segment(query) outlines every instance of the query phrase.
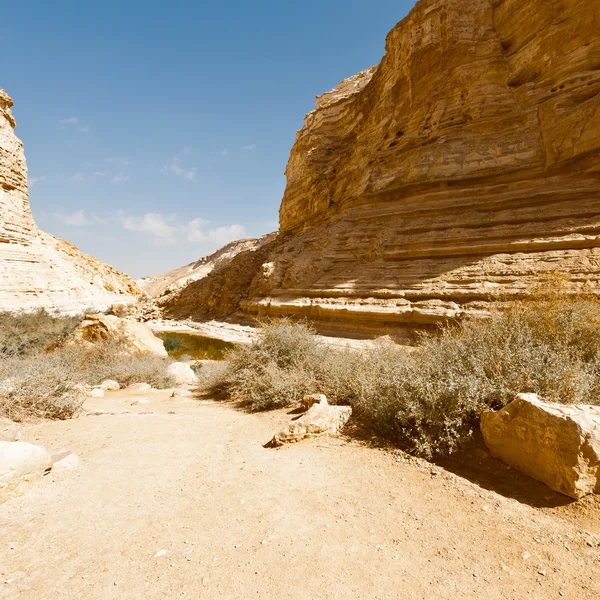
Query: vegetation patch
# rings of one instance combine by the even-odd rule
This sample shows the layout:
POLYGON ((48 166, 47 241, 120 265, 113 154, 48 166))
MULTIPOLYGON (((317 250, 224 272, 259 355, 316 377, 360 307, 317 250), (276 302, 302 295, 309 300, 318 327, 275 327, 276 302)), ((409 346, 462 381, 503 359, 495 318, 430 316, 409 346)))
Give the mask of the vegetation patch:
POLYGON ((146 382, 157 388, 170 387, 173 383, 167 371, 171 361, 151 354, 132 354, 124 340, 103 341, 92 344, 74 340, 74 331, 83 318, 54 315, 42 310, 34 313, 13 315, 9 313, 0 313, 0 415, 16 420, 21 420, 34 417, 64 419, 72 417, 80 408, 85 398, 87 389, 107 379, 117 380, 122 386, 140 382, 146 382))
POLYGON ((422 336, 419 346, 411 351, 385 339, 380 340, 368 351, 343 351, 325 346, 307 325, 285 321, 271 322, 262 326, 258 341, 252 345, 235 349, 228 355, 228 367, 212 385, 224 390, 230 398, 246 402, 256 411, 293 405, 307 393, 324 393, 332 403, 352 405, 355 416, 375 432, 392 440, 408 450, 427 457, 452 453, 468 440, 477 426, 483 410, 502 408, 519 393, 537 393, 545 400, 554 402, 598 404, 600 388, 600 302, 592 295, 568 296, 543 289, 536 291, 529 299, 507 302, 487 318, 463 320, 441 329, 437 335, 422 336))

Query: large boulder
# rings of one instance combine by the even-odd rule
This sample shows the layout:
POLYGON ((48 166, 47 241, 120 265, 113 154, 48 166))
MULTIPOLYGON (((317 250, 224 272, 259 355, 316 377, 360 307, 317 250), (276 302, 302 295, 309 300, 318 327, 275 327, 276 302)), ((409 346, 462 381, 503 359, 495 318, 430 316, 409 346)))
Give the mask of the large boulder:
POLYGON ((145 324, 120 318, 114 315, 95 314, 87 315, 78 328, 76 333, 79 338, 91 343, 95 343, 100 341, 121 340, 134 352, 145 353, 150 353, 160 356, 167 357, 167 352, 161 339, 155 336, 149 326, 145 324))
POLYGON ((352 408, 345 406, 333 406, 329 405, 325 396, 321 395, 319 403, 312 406, 303 416, 296 420, 291 422, 287 427, 275 435, 267 445, 269 447, 277 447, 289 443, 294 443, 306 438, 327 435, 334 435, 339 434, 341 430, 348 421, 352 413, 352 408))
POLYGON ((520 394, 509 405, 497 412, 484 412, 481 417, 481 429, 486 444, 491 454, 514 468, 547 485, 554 490, 576 499, 592 493, 600 493, 600 407, 583 405, 566 405, 543 402, 534 394, 520 394))
POLYGON ((20 483, 31 481, 49 471, 53 464, 52 457, 43 447, 25 442, 14 442, 0 441, 0 500, 7 492, 16 488, 20 483))
POLYGON ((197 383, 197 376, 189 364, 179 362, 175 362, 168 366, 168 374, 174 381, 177 386, 184 385, 192 385, 197 383))

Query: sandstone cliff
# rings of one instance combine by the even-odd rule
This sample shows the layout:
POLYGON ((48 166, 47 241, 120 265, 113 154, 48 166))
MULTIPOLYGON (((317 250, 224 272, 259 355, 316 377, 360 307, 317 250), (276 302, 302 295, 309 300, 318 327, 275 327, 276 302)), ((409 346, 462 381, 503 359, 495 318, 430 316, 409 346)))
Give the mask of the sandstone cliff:
POLYGON ((29 310, 40 307, 67 312, 78 312, 87 308, 104 309, 114 303, 132 303, 141 292, 132 280, 95 258, 85 255, 69 243, 40 231, 33 220, 28 202, 27 169, 22 143, 14 134, 15 121, 11 113, 12 99, 0 88, 0 310, 29 310))
POLYGON ((600 3, 595 0, 420 0, 408 17, 398 24, 387 37, 386 53, 380 65, 352 78, 319 99, 296 138, 287 169, 287 186, 280 211, 281 240, 255 278, 245 307, 257 314, 305 316, 318 320, 324 328, 352 331, 378 332, 424 326, 466 312, 482 311, 494 293, 521 293, 551 270, 569 273, 574 291, 587 283, 597 290, 600 267, 600 3))

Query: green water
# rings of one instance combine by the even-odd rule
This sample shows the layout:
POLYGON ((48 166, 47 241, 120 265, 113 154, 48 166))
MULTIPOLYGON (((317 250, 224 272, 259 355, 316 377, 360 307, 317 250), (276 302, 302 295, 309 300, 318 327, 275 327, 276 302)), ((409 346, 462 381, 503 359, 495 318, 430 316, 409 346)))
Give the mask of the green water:
POLYGON ((225 353, 235 346, 230 343, 196 334, 177 332, 163 332, 157 333, 158 337, 163 340, 169 356, 177 360, 187 357, 197 360, 223 360, 225 353))

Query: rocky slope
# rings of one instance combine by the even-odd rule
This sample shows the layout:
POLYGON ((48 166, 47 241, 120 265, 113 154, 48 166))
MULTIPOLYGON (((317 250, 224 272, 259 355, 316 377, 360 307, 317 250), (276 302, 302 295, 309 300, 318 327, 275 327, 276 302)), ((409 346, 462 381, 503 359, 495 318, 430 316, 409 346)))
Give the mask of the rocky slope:
POLYGON ((148 276, 137 281, 138 285, 148 294, 153 297, 160 298, 164 301, 166 296, 175 295, 180 290, 191 283, 207 277, 213 270, 229 264, 234 257, 243 252, 256 250, 262 243, 263 239, 244 239, 232 242, 212 254, 187 265, 156 276, 148 276))
POLYGON ((69 243, 40 231, 35 224, 29 207, 27 181, 27 169, 22 143, 14 134, 15 121, 11 113, 12 99, 0 88, 0 310, 26 310, 42 307, 68 312, 76 312, 92 307, 99 310, 118 302, 132 303, 141 292, 132 280, 95 258, 85 255, 69 243))
MULTIPOLYGON (((178 283, 163 292, 157 299, 157 304, 163 316, 172 319, 191 319, 195 320, 222 319, 237 313, 244 318, 239 309, 247 300, 250 287, 255 276, 260 270, 277 244, 277 236, 274 232, 257 239, 243 240, 229 244, 209 257, 202 259, 193 265, 172 272, 150 285, 156 285, 173 279, 173 273, 177 277, 183 276, 183 286, 178 283), (185 278, 192 272, 194 280, 185 282, 185 278)), ((153 289, 148 286, 145 290, 153 289)))
POLYGON ((387 37, 386 53, 380 65, 354 77, 320 98, 298 135, 287 168, 287 187, 280 211, 281 240, 255 277, 246 306, 251 313, 285 315, 315 318, 327 330, 378 332, 425 326, 464 312, 480 312, 495 293, 520 294, 550 271, 568 272, 573 290, 587 284, 597 289, 600 269, 600 6, 596 0, 420 0, 408 17, 398 24, 387 37))

